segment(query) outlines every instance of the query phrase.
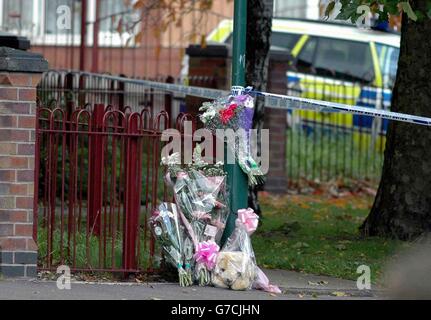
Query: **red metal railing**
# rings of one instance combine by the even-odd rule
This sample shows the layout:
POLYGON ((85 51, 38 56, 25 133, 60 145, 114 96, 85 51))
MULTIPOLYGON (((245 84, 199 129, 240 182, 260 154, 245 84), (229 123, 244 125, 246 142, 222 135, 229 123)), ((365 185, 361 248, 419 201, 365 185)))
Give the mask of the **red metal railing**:
MULTIPOLYGON (((37 110, 38 124, 36 142, 36 193, 39 199, 35 201, 34 235, 39 247, 39 269, 55 269, 57 265, 66 264, 76 271, 112 271, 125 272, 154 271, 158 266, 154 260, 155 244, 148 229, 147 220, 152 211, 160 201, 173 199, 163 179, 164 173, 160 166, 160 151, 163 146, 160 137, 163 130, 170 127, 172 122, 167 112, 163 110, 155 114, 150 107, 143 107, 140 112, 134 112, 127 106, 121 110, 116 106, 100 104, 87 104, 82 108, 69 108, 52 103, 48 106, 40 104, 37 110)), ((174 125, 181 131, 185 120, 191 116, 180 113, 174 125)))

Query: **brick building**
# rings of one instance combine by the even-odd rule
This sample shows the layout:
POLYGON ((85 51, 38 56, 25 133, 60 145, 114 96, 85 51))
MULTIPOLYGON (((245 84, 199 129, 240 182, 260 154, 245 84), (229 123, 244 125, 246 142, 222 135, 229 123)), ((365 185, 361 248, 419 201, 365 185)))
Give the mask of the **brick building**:
POLYGON ((211 9, 202 16, 196 11, 182 17, 181 23, 174 22, 159 36, 155 35, 161 23, 162 14, 160 10, 131 9, 136 0, 123 1, 119 0, 0 0, 0 31, 26 36, 32 43, 31 51, 40 53, 48 60, 50 69, 80 69, 133 76, 148 77, 178 75, 181 68, 181 63, 185 48, 192 42, 199 42, 200 37, 205 35, 215 28, 221 20, 232 18, 233 2, 225 0, 215 1, 211 9), (85 48, 81 48, 81 31, 83 12, 85 17, 85 48), (131 34, 140 34, 139 44, 131 34), (94 37, 95 30, 99 29, 98 38, 94 37), (133 33, 128 28, 134 24, 133 33))

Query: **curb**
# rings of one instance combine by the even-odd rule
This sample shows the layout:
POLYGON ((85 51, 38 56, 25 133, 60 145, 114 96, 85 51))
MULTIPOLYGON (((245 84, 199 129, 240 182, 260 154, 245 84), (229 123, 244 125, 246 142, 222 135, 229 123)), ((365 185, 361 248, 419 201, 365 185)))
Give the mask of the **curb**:
POLYGON ((317 288, 311 288, 289 287, 280 287, 280 288, 284 294, 299 294, 316 295, 335 296, 334 292, 340 292, 344 293, 346 297, 368 297, 372 298, 381 297, 384 291, 380 290, 367 290, 345 289, 339 289, 317 288))

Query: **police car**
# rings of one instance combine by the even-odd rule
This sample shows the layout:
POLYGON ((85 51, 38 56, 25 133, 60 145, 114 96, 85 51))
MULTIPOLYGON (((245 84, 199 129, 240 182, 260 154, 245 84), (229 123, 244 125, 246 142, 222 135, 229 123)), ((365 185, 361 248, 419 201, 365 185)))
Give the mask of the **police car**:
MULTIPOLYGON (((391 92, 395 79, 399 54, 400 38, 399 34, 362 28, 342 23, 293 19, 273 19, 271 45, 271 50, 286 50, 294 57, 287 75, 287 94, 322 100, 381 109, 390 109, 391 92)), ((315 113, 310 111, 297 111, 291 114, 296 121, 331 124, 348 128, 360 127, 368 131, 372 131, 378 135, 382 135, 386 132, 387 122, 369 117, 356 115, 315 113)), ((209 34, 207 40, 212 42, 227 43, 231 42, 233 27, 231 20, 223 20, 214 31, 209 34)))

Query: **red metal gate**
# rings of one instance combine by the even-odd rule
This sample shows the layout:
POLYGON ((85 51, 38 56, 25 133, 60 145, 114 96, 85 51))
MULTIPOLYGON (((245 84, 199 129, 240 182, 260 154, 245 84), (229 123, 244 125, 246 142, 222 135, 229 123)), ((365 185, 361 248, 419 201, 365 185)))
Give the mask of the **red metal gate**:
MULTIPOLYGON (((141 108, 141 112, 132 112, 131 108, 100 104, 86 104, 81 108, 75 108, 72 104, 71 108, 58 107, 55 102, 49 105, 40 103, 37 110, 38 124, 36 142, 36 177, 35 186, 38 197, 35 202, 34 226, 34 236, 38 243, 39 251, 39 268, 51 270, 62 264, 69 265, 73 271, 102 271, 135 272, 144 271, 151 272, 157 268, 157 264, 154 260, 155 244, 147 226, 148 217, 160 201, 173 199, 163 179, 164 173, 160 166, 160 153, 162 145, 160 138, 162 131, 172 125, 167 111, 154 112, 153 105, 141 108)), ((185 119, 189 119, 188 115, 180 114, 175 125, 181 130, 185 119)), ((161 93, 165 98, 163 102, 167 107, 172 104, 165 93, 161 93)), ((156 96, 152 96, 149 101, 154 101, 156 96)))

